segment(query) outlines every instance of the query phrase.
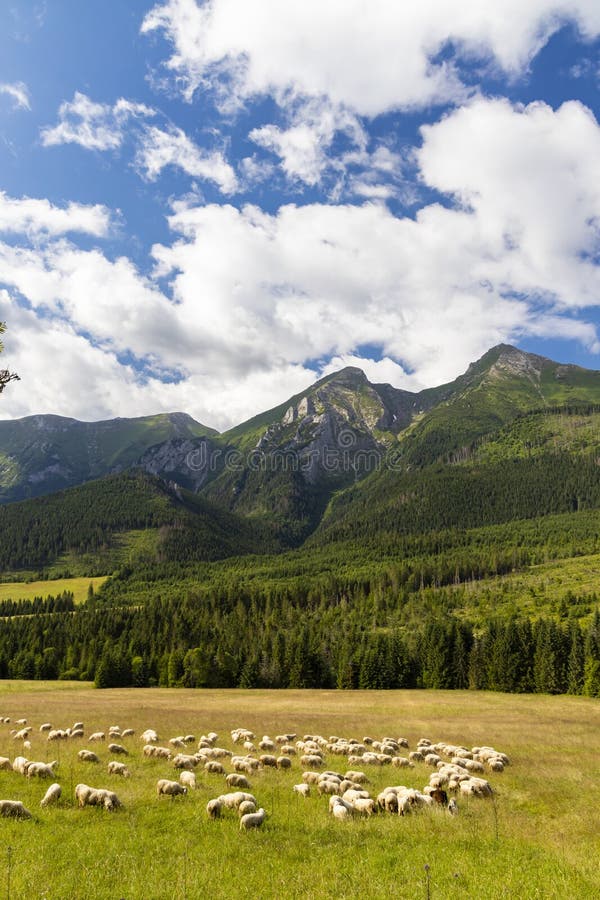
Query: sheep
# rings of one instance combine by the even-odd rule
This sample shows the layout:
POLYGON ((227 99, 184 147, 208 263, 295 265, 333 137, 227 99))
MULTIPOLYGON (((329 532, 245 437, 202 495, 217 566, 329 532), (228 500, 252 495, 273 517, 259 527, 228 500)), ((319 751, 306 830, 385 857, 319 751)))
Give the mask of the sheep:
POLYGON ((5 757, 0 757, 0 770, 12 771, 13 767, 11 762, 9 758, 5 757))
POLYGON ((52 766, 58 765, 58 761, 54 761, 49 764, 42 762, 30 762, 26 764, 24 773, 27 778, 35 777, 42 778, 55 778, 56 776, 52 766))
POLYGON ((153 744, 148 744, 143 747, 143 754, 148 757, 153 757, 170 760, 172 757, 171 751, 168 748, 164 747, 157 746, 153 744))
POLYGON ((75 731, 84 730, 84 723, 82 722, 75 722, 71 728, 71 732, 75 731))
POLYGON ((105 741, 106 736, 104 732, 94 732, 88 737, 88 742, 94 742, 105 741))
POLYGON ((178 782, 165 779, 160 779, 157 783, 157 792, 158 796, 164 795, 172 797, 179 795, 187 795, 187 788, 178 782))
POLYGON ((391 762, 392 766, 401 768, 404 767, 411 767, 411 762, 408 758, 399 756, 393 756, 391 762))
POLYGON ((109 752, 118 755, 130 755, 127 749, 121 745, 116 743, 109 743, 108 748, 109 752))
POLYGON ((107 769, 109 774, 116 775, 123 777, 132 777, 130 772, 125 764, 115 760, 108 761, 107 769))
POLYGON ((309 784, 302 783, 298 784, 294 784, 292 789, 294 792, 305 798, 310 797, 310 788, 309 784))
POLYGON ((340 795, 340 785, 339 781, 326 779, 319 782, 317 786, 317 791, 319 796, 326 795, 340 795))
POLYGON ((140 736, 142 741, 146 744, 152 744, 158 742, 158 736, 157 732, 153 729, 147 729, 140 736))
POLYGON ((250 789, 251 785, 249 781, 245 775, 237 773, 231 773, 227 775, 225 779, 229 787, 233 787, 250 789))
POLYGON ((409 760, 414 763, 417 762, 422 762, 424 759, 424 754, 420 751, 413 751, 408 754, 409 760))
POLYGON ((122 737, 131 737, 135 735, 135 733, 134 729, 128 728, 122 732, 122 737))
POLYGON ((348 802, 353 803, 357 799, 368 799, 371 797, 367 791, 357 790, 350 789, 344 792, 343 799, 348 802))
POLYGON ((21 801, 9 800, 0 800, 0 816, 21 819, 32 819, 32 814, 25 807, 21 801))
POLYGON ((371 798, 356 798, 352 803, 353 808, 362 815, 371 816, 376 813, 376 806, 375 801, 371 798))
POLYGON ((40 732, 44 732, 49 731, 53 728, 52 727, 51 723, 46 722, 41 725, 39 729, 40 732))
POLYGON ((69 736, 68 732, 66 730, 58 729, 51 729, 47 734, 47 740, 50 741, 63 740, 67 740, 69 736))
POLYGON ((276 765, 278 769, 287 769, 291 768, 292 763, 288 756, 279 756, 276 760, 276 765))
POLYGON ((78 783, 75 788, 75 796, 78 802, 78 806, 82 808, 87 804, 91 796, 95 792, 93 788, 83 783, 78 783))
POLYGON ((361 771, 349 770, 345 772, 345 778, 352 781, 363 784, 368 784, 370 782, 366 774, 361 771))
POLYGON ((181 748, 185 748, 185 743, 183 738, 176 737, 169 739, 168 743, 173 747, 178 749, 181 748))
POLYGON ((320 778, 320 774, 316 772, 309 771, 302 773, 302 779, 304 783, 311 784, 317 784, 320 778))
POLYGON ((274 755, 268 754, 262 754, 259 758, 263 766, 277 768, 277 759, 274 755))
POLYGON ((225 774, 225 770, 224 766, 220 763, 214 760, 210 760, 205 763, 204 768, 207 773, 212 774, 225 774))
POLYGON ((93 763, 99 763, 99 757, 94 752, 84 749, 83 749, 78 752, 77 756, 81 761, 93 763))
POLYGON ((17 756, 13 761, 12 766, 12 770, 22 775, 26 775, 26 768, 29 762, 26 758, 21 756, 17 756))
MULTIPOLYGON (((178 753, 173 759, 173 767, 177 769, 184 769, 191 770, 197 767, 199 763, 198 758, 192 755, 182 754, 178 753)), ((221 765, 217 763, 216 765, 221 765)))
POLYGON ((54 782, 48 789, 40 802, 40 807, 46 807, 57 802, 60 799, 62 791, 60 784, 54 782))
POLYGON ((32 730, 31 726, 23 728, 16 732, 13 736, 13 740, 25 740, 29 734, 32 730))
POLYGON ((297 750, 290 744, 285 744, 280 747, 280 753, 287 756, 293 756, 297 755, 297 750))
POLYGON ((240 817, 249 813, 256 812, 256 804, 250 800, 246 800, 239 804, 238 810, 238 814, 240 817))
POLYGON ((84 734, 83 730, 78 730, 74 731, 69 732, 69 738, 72 739, 77 739, 81 738, 85 735, 84 734))
POLYGON ((451 798, 448 804, 447 809, 448 813, 454 816, 458 815, 459 811, 458 805, 455 799, 451 798))
POLYGON ((240 830, 247 830, 260 827, 264 822, 266 815, 265 809, 261 807, 257 812, 245 814, 240 819, 240 830))
POLYGON ((184 770, 180 772, 179 780, 180 784, 184 785, 189 790, 195 790, 197 787, 195 774, 188 770, 184 770))
POLYGON ((207 814, 210 818, 215 819, 220 817, 223 805, 219 797, 211 800, 207 803, 206 810, 207 814))
POLYGON ((27 719, 25 718, 21 718, 17 720, 15 724, 22 726, 27 724, 27 719))
POLYGON ((113 811, 122 806, 122 803, 114 792, 106 789, 98 789, 94 792, 95 796, 94 801, 91 805, 98 805, 102 806, 109 811, 113 811))
POLYGON ((319 768, 324 765, 324 761, 322 757, 313 753, 303 755, 300 759, 300 764, 304 767, 319 768))
POLYGON ((233 792, 222 795, 218 798, 221 801, 222 805, 230 809, 237 809, 242 802, 249 800, 256 804, 256 798, 251 794, 246 792, 239 791, 233 792))

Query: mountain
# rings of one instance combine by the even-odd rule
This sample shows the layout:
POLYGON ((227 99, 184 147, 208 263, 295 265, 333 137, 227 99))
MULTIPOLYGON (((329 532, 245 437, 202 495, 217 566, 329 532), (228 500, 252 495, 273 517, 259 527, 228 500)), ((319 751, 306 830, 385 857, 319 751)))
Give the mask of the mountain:
MULTIPOLYGON (((571 501, 549 487, 557 473, 556 452, 549 446, 533 460, 518 449, 521 438, 506 433, 499 444, 485 455, 481 447, 504 429, 528 416, 549 416, 553 411, 600 406, 600 373, 563 364, 502 344, 490 350, 451 383, 414 393, 370 382, 359 368, 349 367, 327 376, 288 400, 220 435, 181 413, 87 424, 53 416, 34 416, 14 422, 0 422, 0 500, 6 502, 44 494, 135 467, 197 496, 238 518, 249 518, 255 528, 277 533, 284 545, 298 546, 311 534, 329 540, 334 533, 358 534, 368 521, 371 534, 381 530, 382 521, 399 530, 446 527, 459 520, 466 496, 471 498, 471 510, 480 510, 478 521, 502 521, 534 509, 525 481, 537 485, 540 513, 566 511, 571 501), (512 505, 496 495, 511 477, 517 485, 519 472, 524 484, 512 505), (513 451, 521 457, 512 473, 504 470, 513 451), (395 507, 402 511, 402 523, 393 525, 395 507), (546 507, 541 498, 550 493, 546 507)), ((587 498, 589 476, 578 448, 563 443, 562 486, 587 498), (578 474, 566 470, 574 465, 578 474)), ((569 431, 571 425, 559 418, 555 427, 569 431)))
POLYGON ((84 422, 53 415, 36 415, 17 420, 0 421, 0 503, 44 495, 97 478, 110 473, 122 471, 137 463, 140 457, 151 448, 169 441, 189 441, 199 438, 209 439, 217 433, 182 412, 129 419, 121 418, 97 422, 84 422))
POLYGON ((125 549, 130 556, 163 562, 193 562, 211 560, 252 552, 269 552, 277 546, 271 535, 244 520, 213 505, 207 500, 138 470, 110 476, 46 496, 0 506, 0 571, 41 570, 59 563, 68 570, 83 560, 86 573, 103 574, 115 570, 115 563, 129 562, 116 551, 125 549))

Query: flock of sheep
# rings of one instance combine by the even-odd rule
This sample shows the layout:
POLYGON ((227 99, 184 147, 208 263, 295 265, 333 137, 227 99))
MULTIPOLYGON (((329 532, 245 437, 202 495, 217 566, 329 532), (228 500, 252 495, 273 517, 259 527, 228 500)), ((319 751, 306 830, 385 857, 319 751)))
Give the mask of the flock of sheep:
MULTIPOLYGON (((502 772, 509 761, 506 755, 489 746, 467 747, 422 738, 410 752, 408 739, 385 737, 379 741, 367 736, 360 740, 336 736, 304 735, 300 740, 295 733, 279 734, 272 739, 266 735, 259 741, 248 729, 236 728, 230 734, 231 749, 221 746, 216 732, 203 733, 198 742, 194 734, 178 735, 161 744, 156 730, 148 729, 141 734, 142 758, 161 760, 171 776, 159 778, 156 787, 157 799, 183 797, 201 786, 195 773, 223 777, 227 790, 206 803, 206 814, 211 819, 221 818, 230 811, 239 817, 240 830, 259 828, 268 816, 251 791, 254 777, 262 781, 265 773, 275 770, 301 770, 301 780, 290 787, 299 798, 326 797, 330 814, 337 820, 383 813, 404 816, 428 807, 438 807, 455 816, 459 810, 456 797, 491 797, 493 790, 485 774, 502 772), (409 770, 421 765, 432 769, 426 785, 421 789, 389 784, 373 797, 367 788, 371 781, 364 769, 376 770, 383 766, 409 770), (327 767, 330 757, 345 758, 342 772, 327 767)), ((59 729, 46 722, 39 727, 39 736, 46 744, 61 741, 76 741, 105 746, 111 756, 133 757, 137 755, 131 740, 136 737, 134 730, 110 726, 107 731, 94 731, 86 738, 83 722, 78 722, 69 728, 59 729), (119 741, 130 739, 129 748, 119 741)), ((40 800, 40 806, 45 807, 59 803, 63 791, 57 779, 58 760, 50 762, 30 760, 25 755, 17 755, 12 759, 0 756, 0 770, 16 772, 29 779, 53 779, 52 783, 40 800)), ((111 787, 93 787, 80 782, 73 789, 78 808, 94 806, 113 812, 124 805, 111 787)), ((0 723, 9 726, 11 741, 22 746, 24 754, 32 749, 33 728, 20 718, 12 728, 10 718, 0 716, 0 723)), ((0 816, 22 819, 32 818, 32 814, 19 799, 0 800, 0 816)), ((112 782, 133 776, 125 762, 112 758, 106 764, 106 771, 112 782)), ((83 747, 77 754, 77 759, 93 768, 101 764, 99 753, 83 747)))

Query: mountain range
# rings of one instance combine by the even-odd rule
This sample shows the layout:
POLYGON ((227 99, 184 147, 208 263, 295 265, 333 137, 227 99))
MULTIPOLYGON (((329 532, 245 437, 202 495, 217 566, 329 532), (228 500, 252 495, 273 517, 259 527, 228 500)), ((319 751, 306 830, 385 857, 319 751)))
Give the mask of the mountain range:
POLYGON ((162 552, 177 555, 177 543, 198 559, 357 538, 372 540, 383 532, 403 533, 470 525, 476 526, 600 505, 597 462, 600 415, 600 372, 563 364, 501 344, 491 350, 450 383, 416 393, 369 382, 361 369, 349 367, 322 379, 291 399, 221 434, 181 413, 87 423, 48 414, 0 422, 0 502, 3 527, 24 534, 32 521, 52 520, 52 509, 86 509, 78 540, 76 530, 61 524, 62 534, 37 543, 38 552, 12 552, 0 562, 6 568, 41 566, 70 549, 88 550, 95 526, 98 541, 110 544, 116 534, 149 527, 162 530, 162 552), (104 502, 108 495, 120 497, 118 504, 104 502), (156 516, 157 495, 162 511, 156 516))

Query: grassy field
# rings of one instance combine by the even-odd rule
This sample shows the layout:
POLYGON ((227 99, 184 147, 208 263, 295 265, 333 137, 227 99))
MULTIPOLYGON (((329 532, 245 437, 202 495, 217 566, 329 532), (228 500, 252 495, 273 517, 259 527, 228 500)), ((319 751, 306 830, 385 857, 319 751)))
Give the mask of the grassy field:
POLYGON ((27 599, 32 600, 36 597, 56 596, 66 591, 71 591, 74 595, 75 603, 80 603, 86 599, 90 583, 92 583, 96 591, 106 580, 107 576, 94 577, 68 578, 63 579, 26 582, 10 582, 0 583, 0 602, 9 599, 14 601, 27 599))
MULTIPOLYGON (((0 682, 0 716, 11 716, 11 724, 0 724, 0 754, 12 758, 24 750, 9 734, 15 720, 25 716, 32 725, 30 759, 60 760, 57 772, 64 796, 57 808, 40 809, 39 802, 48 784, 1 770, 1 797, 22 800, 35 816, 34 821, 1 820, 0 895, 12 898, 41 897, 51 900, 221 898, 427 898, 519 898, 590 898, 600 895, 596 785, 600 774, 600 702, 581 698, 489 694, 469 692, 383 692, 120 690, 96 691, 82 684, 0 682), (269 815, 262 829, 242 834, 233 813, 213 822, 204 813, 207 800, 225 791, 224 777, 197 770, 198 790, 181 799, 156 798, 156 779, 177 777, 170 763, 142 757, 139 735, 147 726, 157 728, 162 743, 177 734, 219 732, 218 745, 233 749, 229 732, 238 725, 253 730, 258 737, 286 732, 362 737, 405 736, 413 749, 420 737, 463 744, 489 744, 509 755, 512 764, 502 773, 487 775, 495 791, 495 800, 459 800, 460 814, 453 818, 440 808, 405 817, 384 815, 345 822, 331 820, 327 798, 300 798, 290 790, 303 771, 296 757, 289 773, 266 769, 252 778, 252 791, 269 815), (114 724, 137 729, 135 737, 121 740, 129 749, 130 780, 107 776, 107 746, 90 745, 102 757, 99 765, 81 763, 76 755, 87 739, 49 744, 37 729, 43 720, 65 728, 78 719, 85 723, 86 735, 114 724), (72 790, 79 781, 116 790, 125 807, 113 814, 97 808, 76 809, 72 790)), ((368 768, 373 796, 388 783, 424 787, 432 769, 420 763, 414 769, 368 768)), ((327 767, 345 772, 347 761, 340 756, 327 758, 327 767)))

